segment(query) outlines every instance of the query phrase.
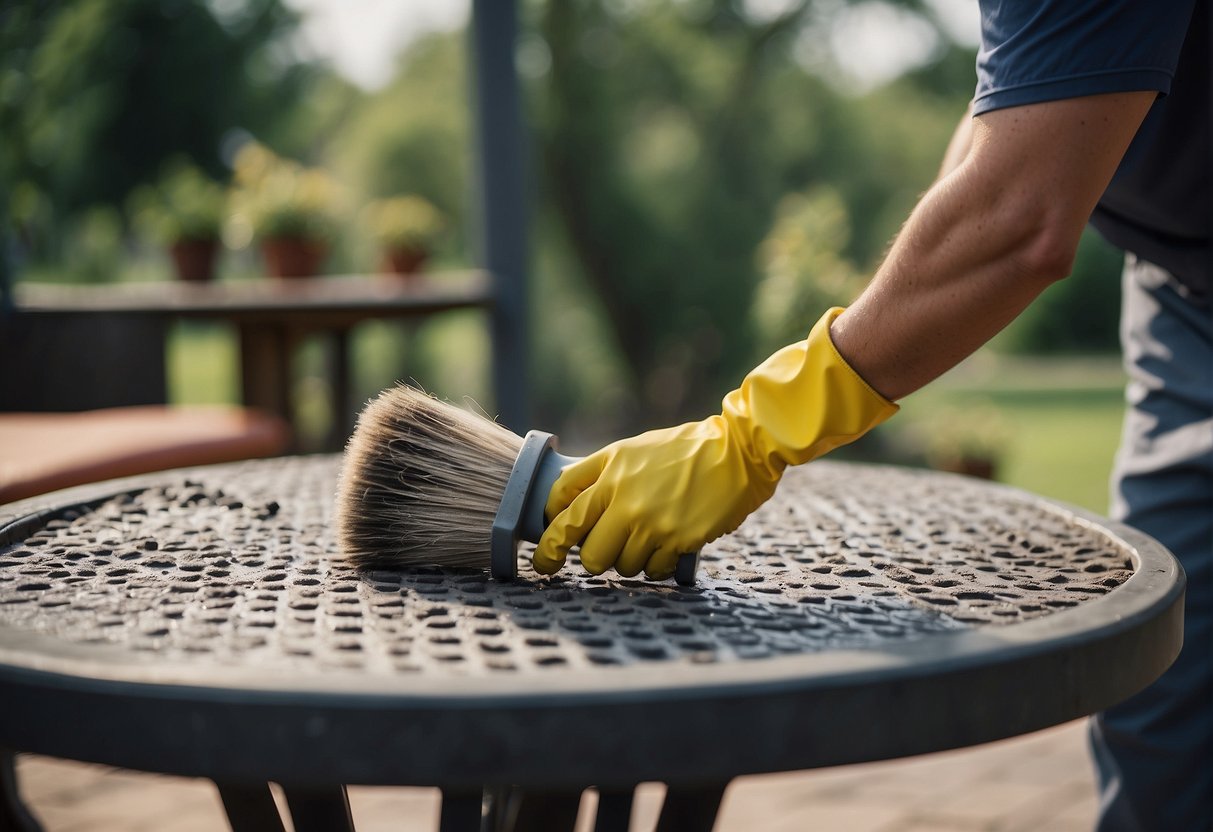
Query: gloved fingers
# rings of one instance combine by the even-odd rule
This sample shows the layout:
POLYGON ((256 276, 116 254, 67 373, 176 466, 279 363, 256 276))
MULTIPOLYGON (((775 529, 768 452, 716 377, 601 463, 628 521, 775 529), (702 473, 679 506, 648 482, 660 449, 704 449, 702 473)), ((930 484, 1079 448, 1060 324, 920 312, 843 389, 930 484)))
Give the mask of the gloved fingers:
POLYGON ((605 464, 606 457, 603 452, 599 451, 564 468, 549 493, 545 508, 545 516, 551 520, 568 508, 576 498, 597 481, 605 464))
POLYGON ((639 532, 634 532, 625 542, 615 564, 616 571, 623 577, 632 577, 638 574, 644 568, 655 548, 651 538, 646 534, 639 532))
POLYGON ((628 539, 628 526, 622 521, 617 512, 612 512, 608 509, 584 538, 580 551, 580 557, 582 564, 589 573, 596 575, 602 574, 613 565, 618 566, 618 559, 628 539))
POLYGON ((657 581, 667 580, 674 575, 679 559, 686 549, 685 547, 675 547, 668 544, 663 544, 654 551, 643 566, 647 577, 652 580, 657 581))
POLYGON ((582 492, 562 511, 554 517, 541 537, 533 556, 533 565, 540 574, 554 574, 564 565, 569 550, 583 540, 599 519, 604 509, 603 498, 604 489, 591 488, 582 492))
POLYGON ((548 575, 552 575, 559 571, 565 564, 570 547, 554 541, 545 542, 547 538, 546 533, 537 546, 532 556, 532 564, 537 573, 548 575))

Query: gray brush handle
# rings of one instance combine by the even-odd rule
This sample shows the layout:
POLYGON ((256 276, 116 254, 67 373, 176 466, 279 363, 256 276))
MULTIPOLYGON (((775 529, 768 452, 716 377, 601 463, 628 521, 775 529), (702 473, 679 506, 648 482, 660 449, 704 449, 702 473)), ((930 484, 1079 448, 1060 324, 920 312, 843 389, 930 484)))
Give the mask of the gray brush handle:
MULTIPOLYGON (((492 532, 491 573, 494 578, 508 581, 516 577, 517 559, 516 552, 519 539, 536 544, 547 526, 545 507, 550 492, 562 470, 580 459, 563 455, 554 449, 555 436, 539 431, 532 431, 527 434, 508 481, 492 532)), ((694 585, 698 568, 699 552, 680 554, 674 576, 677 583, 686 586, 694 585)))
POLYGON ((523 523, 520 530, 522 540, 537 544, 548 524, 545 515, 546 502, 555 483, 564 468, 579 461, 581 458, 565 456, 550 446, 542 455, 537 468, 534 487, 531 493, 531 498, 526 505, 523 516, 523 523))

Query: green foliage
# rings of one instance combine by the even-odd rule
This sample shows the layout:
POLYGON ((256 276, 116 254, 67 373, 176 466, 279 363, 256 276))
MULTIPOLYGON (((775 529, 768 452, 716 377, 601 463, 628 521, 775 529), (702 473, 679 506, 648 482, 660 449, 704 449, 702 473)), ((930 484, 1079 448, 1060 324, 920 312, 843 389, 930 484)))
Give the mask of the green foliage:
POLYGON ((336 234, 341 222, 344 197, 336 180, 323 169, 305 167, 296 162, 279 157, 263 145, 251 142, 237 154, 234 171, 235 187, 232 193, 231 237, 238 242, 244 242, 251 236, 261 239, 277 237, 295 237, 316 240, 328 240, 336 234))
MULTIPOLYGON (((87 0, 50 4, 34 0, 7 0, 0 18, 0 124, 4 124, 5 140, 0 145, 0 183, 28 182, 46 197, 57 219, 94 204, 120 204, 135 186, 156 180, 163 165, 174 156, 187 155, 213 174, 221 171, 221 139, 235 129, 264 132, 294 105, 312 70, 284 58, 283 45, 296 20, 278 0, 253 0, 227 5, 222 21, 199 0, 87 0)), ((53 223, 44 233, 55 236, 53 223)))
POLYGON ((841 193, 851 218, 852 235, 844 254, 870 272, 875 270, 893 238, 917 202, 935 179, 945 148, 964 110, 973 85, 962 87, 949 96, 936 95, 906 77, 859 97, 843 97, 822 92, 817 94, 822 102, 818 128, 821 138, 818 146, 797 163, 809 182, 827 182, 841 193))
POLYGON ((123 254, 122 245, 122 224, 120 215, 115 209, 105 206, 98 206, 87 210, 74 219, 68 231, 64 266, 67 278, 72 282, 100 283, 110 281, 116 273, 123 254))
POLYGON ((227 215, 227 196, 225 188, 187 160, 179 159, 171 162, 155 186, 142 186, 131 195, 130 210, 136 226, 147 236, 163 246, 184 240, 214 240, 219 238, 227 215))
POLYGON ((54 211, 48 196, 32 182, 27 179, 18 181, 13 185, 10 194, 10 200, 7 206, 0 202, 0 217, 7 211, 17 242, 29 251, 41 251, 47 248, 47 235, 54 218, 54 211))
POLYGON ((820 185, 806 193, 790 195, 781 200, 774 225, 760 247, 761 275, 755 294, 753 317, 762 350, 771 351, 805 337, 809 326, 825 309, 849 303, 862 288, 864 280, 854 264, 843 255, 850 236, 850 222, 846 207, 836 190, 820 185))
MULTIPOLYGON (((403 59, 398 75, 387 87, 356 102, 330 148, 334 167, 360 198, 383 198, 410 193, 429 201, 447 218, 464 218, 469 184, 469 161, 467 73, 463 38, 458 35, 434 35, 415 45, 403 59)), ((452 231, 460 232, 459 222, 452 222, 452 231)))
POLYGON ((365 207, 363 214, 365 226, 371 237, 381 246, 429 250, 446 230, 446 220, 429 200, 413 195, 404 195, 372 201, 365 207))
POLYGON ((544 181, 544 208, 566 237, 578 275, 589 288, 623 363, 641 423, 660 423, 703 414, 780 334, 804 333, 835 294, 826 289, 814 297, 809 274, 870 268, 933 175, 972 86, 945 97, 929 89, 896 86, 859 99, 847 98, 796 60, 797 45, 825 6, 808 1, 772 18, 753 19, 742 3, 537 3, 533 33, 523 49, 546 57, 532 62, 530 101, 544 181), (775 224, 791 222, 776 215, 781 200, 789 193, 833 193, 835 228, 807 230, 827 238, 802 242, 804 257, 833 257, 832 264, 810 263, 797 282, 758 251, 775 224), (778 308, 794 294, 802 301, 796 308, 778 308), (828 238, 841 227, 843 243, 828 238))
POLYGON ((550 207, 563 225, 584 276, 598 298, 637 391, 645 421, 664 422, 703 408, 750 357, 751 343, 747 321, 754 280, 754 250, 765 233, 779 191, 769 166, 763 163, 769 112, 757 107, 752 85, 762 63, 759 33, 740 25, 712 31, 687 23, 673 6, 650 6, 633 18, 617 17, 592 4, 548 4, 537 26, 551 55, 551 68, 533 92, 538 136, 550 207))
MULTIPOLYGON (((339 119, 330 123, 331 138, 323 144, 323 157, 347 190, 352 204, 357 205, 402 194, 412 194, 432 204, 446 220, 446 230, 437 241, 429 262, 442 266, 465 266, 469 261, 471 219, 467 216, 471 152, 468 139, 469 103, 467 85, 465 37, 460 33, 428 36, 414 45, 402 57, 396 77, 379 91, 348 97, 339 119)), ((380 255, 363 221, 356 232, 345 237, 350 268, 362 269, 380 255)), ((425 374, 427 368, 419 365, 416 371, 425 374)))

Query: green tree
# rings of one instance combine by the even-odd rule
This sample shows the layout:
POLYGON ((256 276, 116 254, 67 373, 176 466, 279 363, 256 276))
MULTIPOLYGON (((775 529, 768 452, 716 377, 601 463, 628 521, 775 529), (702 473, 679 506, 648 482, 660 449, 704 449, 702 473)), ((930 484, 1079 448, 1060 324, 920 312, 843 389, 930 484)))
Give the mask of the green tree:
POLYGON ((551 3, 542 8, 538 29, 550 52, 551 68, 535 102, 536 133, 551 207, 560 218, 585 277, 600 302, 633 383, 646 421, 665 422, 701 408, 751 355, 751 341, 746 312, 751 302, 755 248, 767 230, 779 188, 778 177, 766 154, 771 114, 757 94, 774 43, 790 32, 802 9, 760 26, 731 15, 697 22, 676 6, 648 6, 639 19, 613 15, 595 3, 551 3))
POLYGON ((759 357, 749 313, 759 275, 757 249, 774 222, 776 206, 785 194, 827 184, 843 197, 852 233, 841 256, 866 266, 877 257, 919 193, 929 183, 971 87, 949 97, 910 85, 855 99, 845 97, 795 59, 797 44, 822 20, 827 4, 805 0, 777 16, 754 19, 740 2, 606 4, 583 1, 536 4, 533 24, 550 64, 531 88, 532 119, 543 176, 543 203, 564 232, 581 276, 599 304, 635 395, 639 422, 652 424, 700 414, 759 357))
POLYGON ((761 349, 769 352, 804 337, 806 325, 828 308, 849 303, 863 287, 863 279, 853 263, 841 254, 849 242, 851 230, 846 207, 838 193, 828 186, 820 186, 807 193, 790 195, 781 201, 772 229, 760 246, 761 276, 756 288, 753 313, 761 349))
POLYGON ((9 0, 0 11, 0 123, 5 124, 5 140, 0 146, 0 181, 26 184, 45 194, 56 216, 61 218, 93 204, 120 204, 134 187, 155 180, 167 159, 184 154, 214 174, 222 170, 221 140, 235 129, 269 135, 315 72, 303 64, 285 57, 286 39, 295 26, 295 17, 277 0, 247 0, 219 16, 198 0, 88 0, 52 5, 34 0, 9 0))

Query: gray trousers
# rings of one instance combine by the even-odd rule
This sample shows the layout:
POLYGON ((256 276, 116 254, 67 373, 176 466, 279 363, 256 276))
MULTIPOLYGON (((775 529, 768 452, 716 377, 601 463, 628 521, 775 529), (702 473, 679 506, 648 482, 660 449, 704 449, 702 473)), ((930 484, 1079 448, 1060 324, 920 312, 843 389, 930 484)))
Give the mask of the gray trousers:
POLYGON ((1129 255, 1126 259, 1121 337, 1128 376, 1126 420, 1113 483, 1112 517, 1159 539, 1181 562, 1187 575, 1184 645, 1176 662, 1158 681, 1129 700, 1094 717, 1090 724, 1091 749, 1099 774, 1101 798, 1098 832, 1210 832, 1213 828, 1213 444, 1213 312, 1208 304, 1187 298, 1167 271, 1129 255))

